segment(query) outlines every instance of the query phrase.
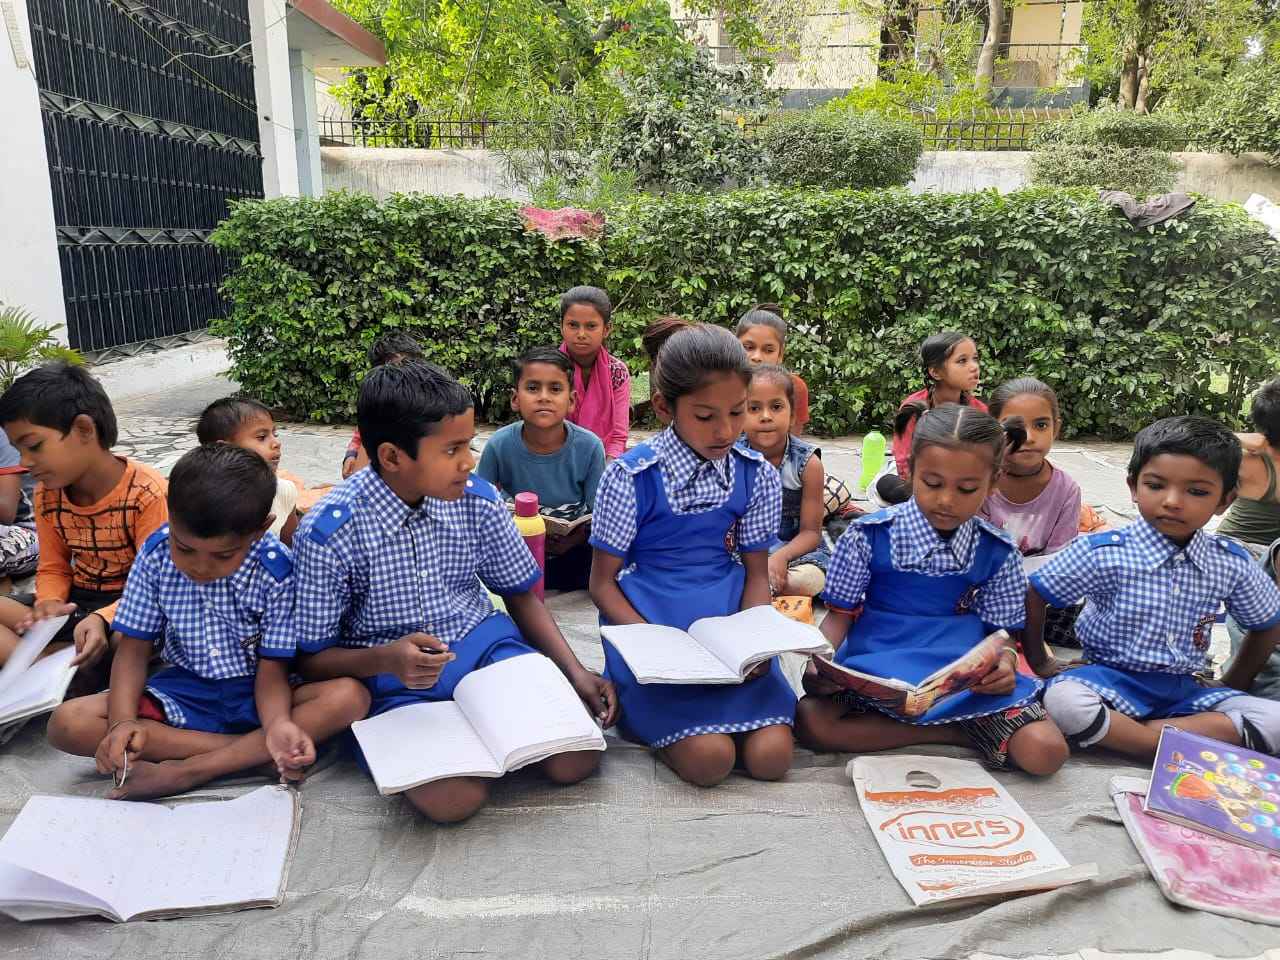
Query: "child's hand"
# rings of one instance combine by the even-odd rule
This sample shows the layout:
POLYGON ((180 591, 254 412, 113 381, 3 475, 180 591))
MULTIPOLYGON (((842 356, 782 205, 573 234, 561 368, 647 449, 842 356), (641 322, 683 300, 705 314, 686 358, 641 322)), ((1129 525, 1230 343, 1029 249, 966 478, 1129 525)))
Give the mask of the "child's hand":
POLYGON ((789 577, 789 569, 788 560, 776 554, 768 559, 768 576, 771 593, 775 596, 784 595, 789 577))
POLYGON ((73 613, 76 609, 76 605, 67 601, 59 600, 44 600, 36 603, 32 608, 28 616, 19 622, 16 627, 16 632, 23 633, 35 623, 39 621, 73 613))
POLYGON ((292 781, 301 781, 305 775, 305 769, 316 761, 316 751, 314 743, 310 736, 292 721, 287 719, 279 719, 266 732, 266 745, 275 766, 282 779, 292 781))
POLYGON ((74 645, 77 653, 72 661, 72 665, 90 666, 98 661, 108 649, 108 637, 106 621, 98 614, 89 614, 74 629, 74 645))
POLYGON ((126 752, 130 761, 136 760, 145 748, 147 740, 146 728, 136 720, 126 720, 113 725, 100 742, 95 753, 96 768, 101 775, 114 774, 123 767, 126 752))
POLYGON ((1040 664, 1033 667, 1040 678, 1049 678, 1071 669, 1088 664, 1086 660, 1079 658, 1067 660, 1054 656, 1049 656, 1040 664))
POLYGON ((972 688, 973 692, 988 695, 1006 695, 1014 690, 1016 683, 1016 672, 1017 654, 1013 647, 1006 647, 1001 654, 998 664, 972 688))
POLYGON ((584 669, 575 674, 571 679, 571 683, 592 716, 605 729, 614 725, 618 717, 618 702, 615 688, 611 682, 592 672, 584 669))
POLYGON ((404 636, 382 648, 385 666, 380 672, 393 673, 408 689, 428 689, 435 685, 446 665, 457 657, 449 652, 447 644, 435 637, 421 632, 404 636))
POLYGON ((838 685, 818 674, 811 656, 802 675, 802 684, 804 691, 808 694, 818 696, 828 696, 838 693, 841 689, 838 685))

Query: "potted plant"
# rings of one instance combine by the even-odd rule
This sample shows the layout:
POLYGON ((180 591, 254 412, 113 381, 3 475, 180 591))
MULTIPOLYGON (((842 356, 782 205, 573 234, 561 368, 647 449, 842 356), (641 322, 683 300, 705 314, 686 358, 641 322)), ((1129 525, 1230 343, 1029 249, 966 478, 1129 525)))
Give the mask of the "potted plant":
POLYGON ((29 368, 49 360, 61 360, 77 365, 85 363, 83 357, 75 350, 60 343, 55 336, 56 327, 41 326, 31 313, 21 308, 0 303, 0 392, 7 390, 18 377, 29 368))

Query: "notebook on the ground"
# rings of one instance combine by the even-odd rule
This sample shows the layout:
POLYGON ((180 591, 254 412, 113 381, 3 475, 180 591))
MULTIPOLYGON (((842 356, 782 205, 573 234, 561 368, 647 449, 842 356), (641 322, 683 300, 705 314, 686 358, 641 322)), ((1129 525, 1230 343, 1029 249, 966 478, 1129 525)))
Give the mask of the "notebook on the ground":
POLYGON ((687 632, 672 627, 651 624, 611 625, 602 627, 601 632, 623 658, 639 683, 698 684, 738 684, 760 663, 786 652, 806 654, 830 652, 830 646, 817 628, 788 618, 770 605, 751 608, 729 616, 706 618, 695 621, 687 632))
POLYGON ((77 669, 70 664, 76 653, 71 645, 43 659, 38 659, 68 617, 64 616, 37 622, 24 634, 0 672, 0 728, 51 710, 62 702, 69 684, 77 669))
POLYGON ((537 653, 503 660, 468 674, 455 688, 454 701, 426 702, 400 707, 354 724, 352 728, 380 792, 388 796, 436 780, 462 776, 495 777, 562 752, 605 749, 604 735, 569 682, 551 660, 537 653))
POLYGON ((896 678, 882 677, 844 667, 819 657, 813 659, 816 671, 825 679, 908 718, 921 716, 940 702, 975 685, 998 665, 1005 649, 1014 645, 1007 631, 999 630, 987 636, 963 655, 915 685, 896 678))
POLYGON ((1163 727, 1143 809, 1148 813, 1228 840, 1280 854, 1280 760, 1254 751, 1167 726, 1163 727))
POLYGON ((175 806, 67 797, 36 796, 29 799, 0 841, 0 912, 23 921, 96 914, 120 922, 278 906, 282 901, 299 825, 298 791, 271 785, 229 801, 193 802, 175 806))

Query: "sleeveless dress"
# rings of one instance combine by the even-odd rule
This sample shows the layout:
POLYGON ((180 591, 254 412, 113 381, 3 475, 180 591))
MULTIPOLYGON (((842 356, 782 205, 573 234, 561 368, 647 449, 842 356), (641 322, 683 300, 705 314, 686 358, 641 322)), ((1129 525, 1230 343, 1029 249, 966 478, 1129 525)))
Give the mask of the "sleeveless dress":
MULTIPOLYGON (((859 529, 871 546, 870 577, 862 610, 834 655, 837 663, 860 671, 917 683, 959 657, 994 629, 971 611, 981 587, 997 573, 1015 547, 982 521, 978 521, 978 542, 968 570, 940 575, 895 569, 891 553, 892 510, 862 518, 849 530, 859 529)), ((892 719, 919 725, 936 725, 992 715, 1036 701, 1044 682, 1018 673, 1015 689, 1009 695, 995 696, 964 691, 945 700, 915 720, 882 709, 892 719)))
MULTIPOLYGON (((731 551, 732 536, 739 519, 746 513, 761 462, 758 455, 736 450, 733 489, 725 503, 705 512, 676 515, 669 504, 654 450, 643 443, 618 459, 635 483, 637 530, 616 582, 624 595, 647 622, 686 629, 698 618, 735 614, 740 608, 746 571, 731 551)), ((797 698, 775 658, 764 677, 732 685, 641 684, 608 640, 602 640, 606 661, 605 676, 615 684, 623 714, 619 724, 624 735, 658 749, 695 735, 744 732, 779 724, 793 725, 797 698)))
MULTIPOLYGON (((803 472, 812 456, 822 457, 819 448, 813 443, 791 436, 788 441, 779 470, 782 487, 782 505, 781 520, 777 538, 770 548, 771 555, 799 534, 803 492, 803 472)), ((794 568, 803 565, 814 565, 825 572, 831 556, 824 530, 819 528, 820 543, 813 551, 789 561, 788 568, 794 568)), ((744 438, 738 442, 745 449, 749 449, 749 442, 744 438)))

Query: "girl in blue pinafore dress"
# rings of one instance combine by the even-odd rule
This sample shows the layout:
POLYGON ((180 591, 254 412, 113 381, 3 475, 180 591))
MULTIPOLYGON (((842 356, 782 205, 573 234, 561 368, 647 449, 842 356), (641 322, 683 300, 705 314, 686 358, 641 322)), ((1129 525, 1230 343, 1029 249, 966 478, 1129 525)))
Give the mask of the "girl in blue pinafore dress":
MULTIPOLYGON (((605 623, 649 622, 686 629, 698 618, 727 615, 770 602, 767 562, 780 517, 780 483, 777 471, 754 452, 733 447, 742 429, 751 366, 738 340, 720 327, 697 325, 679 329, 662 345, 653 375, 655 409, 670 426, 652 440, 631 450, 605 469, 593 512, 591 593, 605 623)), ((639 684, 624 661, 605 640, 606 674, 618 690, 622 733, 653 748, 684 779, 706 787, 722 781, 738 762, 757 779, 778 779, 790 768, 796 698, 776 659, 760 666, 744 683, 733 685, 639 684)))
MULTIPOLYGON (((825 599, 830 610, 821 630, 836 649, 835 662, 859 671, 917 683, 959 657, 990 632, 1003 628, 1015 636, 1024 626, 1027 583, 1018 549, 1006 534, 975 516, 997 477, 1008 444, 1017 449, 1026 435, 1017 417, 1003 425, 975 408, 947 404, 922 413, 913 438, 912 497, 907 502, 855 521, 841 538, 829 565, 825 599)), ((1016 766, 1035 774, 1055 773, 1068 756, 1066 741, 1038 702, 1043 682, 1016 672, 1017 650, 1011 645, 998 666, 975 686, 940 702, 922 716, 910 720, 850 694, 838 693, 809 667, 797 721, 801 740, 818 749, 864 752, 925 743, 965 744, 978 748, 992 767, 1016 766)))

